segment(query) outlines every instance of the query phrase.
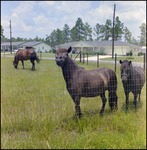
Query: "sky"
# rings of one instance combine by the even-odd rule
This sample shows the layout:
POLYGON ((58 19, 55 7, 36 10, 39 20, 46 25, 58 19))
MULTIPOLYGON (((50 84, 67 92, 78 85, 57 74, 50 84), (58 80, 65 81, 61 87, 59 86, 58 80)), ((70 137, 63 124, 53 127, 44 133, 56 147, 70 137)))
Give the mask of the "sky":
MULTIPOLYGON (((54 30, 58 29, 63 30, 64 24, 68 24, 71 30, 79 17, 82 19, 83 23, 87 22, 93 29, 97 23, 104 25, 107 19, 111 19, 113 23, 113 18, 114 4, 116 4, 115 17, 118 16, 120 20, 124 25, 124 27, 127 27, 130 31, 137 41, 140 34, 140 30, 139 26, 143 23, 147 24, 146 23, 146 1, 1 1, 1 24, 4 30, 4 36, 10 39, 10 19, 11 21, 12 33, 12 37, 18 37, 30 39, 29 38, 33 39, 37 36, 44 39, 54 30)), ((92 37, 95 38, 97 37, 92 37)))

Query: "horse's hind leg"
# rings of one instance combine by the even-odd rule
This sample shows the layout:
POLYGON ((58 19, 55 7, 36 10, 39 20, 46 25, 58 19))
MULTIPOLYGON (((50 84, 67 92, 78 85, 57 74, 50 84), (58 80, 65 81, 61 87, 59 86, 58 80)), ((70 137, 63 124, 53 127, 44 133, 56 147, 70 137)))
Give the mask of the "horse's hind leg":
POLYGON ((102 107, 100 113, 101 114, 103 114, 106 102, 107 102, 107 100, 105 96, 105 93, 103 93, 99 96, 102 98, 102 104, 103 102, 102 107))
POLYGON ((23 68, 24 70, 24 64, 23 60, 21 60, 23 68))
POLYGON ((35 70, 35 65, 34 60, 30 60, 32 64, 32 70, 35 70))
POLYGON ((138 99, 140 103, 140 98, 141 90, 139 93, 139 98, 138 99))
POLYGON ((119 109, 117 107, 117 98, 118 98, 116 94, 116 92, 112 92, 112 94, 109 90, 109 105, 112 111, 115 107, 115 109, 119 109))

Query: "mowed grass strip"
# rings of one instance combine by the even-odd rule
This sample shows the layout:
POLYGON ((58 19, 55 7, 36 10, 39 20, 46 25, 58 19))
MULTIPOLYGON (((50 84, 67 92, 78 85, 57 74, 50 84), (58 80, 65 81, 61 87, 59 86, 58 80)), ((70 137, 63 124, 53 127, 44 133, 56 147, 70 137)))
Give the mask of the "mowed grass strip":
MULTIPOLYGON (((56 65, 55 60, 41 60, 40 64, 35 63, 36 71, 31 71, 32 64, 28 61, 24 62, 25 69, 23 69, 20 61, 17 69, 15 69, 12 64, 13 58, 5 58, 7 57, 1 59, 1 149, 8 149, 16 148, 21 149, 64 149, 75 148, 104 149, 111 148, 120 149, 145 149, 146 147, 146 82, 142 90, 141 98, 141 102, 137 104, 137 112, 134 111, 133 100, 133 94, 130 92, 129 101, 129 111, 126 113, 125 106, 125 96, 120 76, 120 71, 119 69, 120 65, 117 66, 117 71, 116 71, 118 82, 118 87, 117 91, 118 99, 118 112, 111 112, 108 103, 108 91, 106 94, 107 101, 104 115, 100 117, 99 112, 102 105, 102 101, 100 97, 90 98, 81 98, 81 110, 84 116, 80 119, 75 117, 75 105, 67 91, 61 68, 56 65)), ((90 63, 88 65, 77 62, 77 64, 88 70, 96 68, 96 63, 90 63)), ((101 62, 100 67, 104 66, 114 70, 114 65, 110 64, 102 64, 101 62)))

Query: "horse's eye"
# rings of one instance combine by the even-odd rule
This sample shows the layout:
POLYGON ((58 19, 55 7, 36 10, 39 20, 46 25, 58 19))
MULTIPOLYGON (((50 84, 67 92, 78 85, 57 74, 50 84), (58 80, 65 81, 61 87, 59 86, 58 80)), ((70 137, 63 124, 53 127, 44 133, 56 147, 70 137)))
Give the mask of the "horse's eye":
POLYGON ((62 59, 62 57, 59 58, 62 59))

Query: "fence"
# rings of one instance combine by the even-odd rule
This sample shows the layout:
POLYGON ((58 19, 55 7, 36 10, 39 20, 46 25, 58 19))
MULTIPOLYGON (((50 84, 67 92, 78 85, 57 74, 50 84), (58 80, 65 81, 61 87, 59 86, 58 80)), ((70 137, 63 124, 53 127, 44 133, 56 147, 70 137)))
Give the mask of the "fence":
MULTIPOLYGON (((117 84, 117 88, 116 92, 118 97, 117 102, 118 110, 111 111, 111 106, 113 105, 111 97, 109 97, 109 93, 106 89, 107 86, 107 82, 110 81, 109 90, 114 90, 116 81, 114 73, 108 69, 108 72, 100 72, 97 75, 91 74, 90 80, 86 78, 89 77, 88 71, 84 72, 81 70, 93 70, 97 68, 106 67, 114 70, 116 64, 102 63, 99 60, 99 55, 97 55, 97 59, 94 63, 89 61, 90 57, 85 56, 85 61, 87 57, 87 66, 82 59, 81 57, 73 66, 70 62, 75 62, 73 61, 67 61, 71 68, 66 67, 64 71, 56 64, 55 60, 43 59, 41 52, 40 57, 42 59, 39 64, 35 64, 36 71, 31 70, 32 65, 29 61, 25 61, 24 64, 25 70, 19 62, 18 69, 15 69, 12 64, 13 57, 1 57, 1 116, 2 148, 39 148, 61 148, 56 143, 66 145, 67 141, 71 139, 71 144, 78 135, 86 137, 90 136, 92 129, 97 138, 99 133, 101 133, 107 137, 108 130, 110 130, 110 135, 114 132, 116 136, 116 132, 119 136, 123 133, 127 132, 126 137, 128 136, 128 132, 135 130, 132 134, 134 138, 136 131, 141 132, 142 122, 146 115, 146 82, 141 91, 140 102, 137 97, 137 114, 135 111, 135 107, 133 103, 134 99, 134 96, 130 91, 129 96, 128 111, 126 111, 126 98, 122 82, 120 69, 116 69, 117 84), (64 78, 64 76, 70 68, 74 78, 77 84, 73 83, 71 84, 80 87, 88 87, 82 90, 81 94, 88 94, 83 96, 80 101, 81 112, 83 115, 81 120, 75 118, 75 112, 79 110, 75 105, 78 101, 71 98, 76 96, 80 90, 73 91, 72 88, 66 89, 70 86, 70 82, 69 78, 71 74, 64 78), (73 68, 79 68, 79 74, 76 74, 76 70, 73 68), (104 108, 103 117, 99 114, 104 108), (100 94, 99 96, 95 97, 91 94, 100 94), (106 90, 105 95, 100 91, 106 90), (109 75, 115 78, 108 79, 109 75), (68 91, 71 91, 72 90, 71 97, 68 91), (98 85, 98 88, 91 88, 98 85), (140 126, 139 130, 135 128, 140 126), (68 85, 65 80, 68 80, 68 85), (63 141, 65 138, 65 144, 63 141), (68 136, 64 137, 68 134, 68 136)), ((88 143, 89 138, 84 143, 88 143)), ((136 138, 138 142, 138 133, 136 138)), ((70 147, 64 146, 68 148, 70 147)))
MULTIPOLYGON (((80 51, 75 58, 75 60, 74 58, 75 61, 79 54, 80 56, 79 62, 80 61, 81 63, 82 61, 84 65, 85 63, 85 54, 87 59, 87 64, 88 66, 88 61, 89 61, 88 57, 89 57, 88 53, 84 54, 85 53, 81 54, 81 51, 80 51), (82 60, 83 58, 83 62, 82 60)), ((144 53, 143 58, 142 65, 141 67, 141 63, 140 66, 141 68, 142 66, 145 71, 146 63, 146 53, 144 53)), ((117 53, 115 53, 115 60, 114 58, 115 69, 114 69, 116 73, 117 65, 117 53)), ((97 67, 99 67, 100 60, 99 57, 99 53, 97 53, 96 56, 97 67)), ((139 65, 139 63, 134 63, 135 65, 139 65)), ((123 54, 122 56, 124 56, 123 54)), ((113 62, 112 60, 111 62, 113 62)))

